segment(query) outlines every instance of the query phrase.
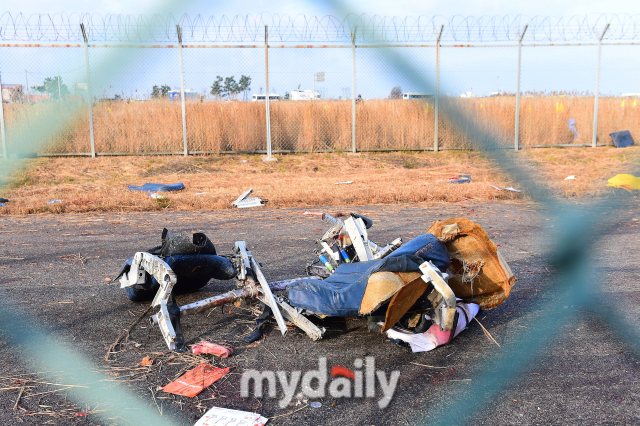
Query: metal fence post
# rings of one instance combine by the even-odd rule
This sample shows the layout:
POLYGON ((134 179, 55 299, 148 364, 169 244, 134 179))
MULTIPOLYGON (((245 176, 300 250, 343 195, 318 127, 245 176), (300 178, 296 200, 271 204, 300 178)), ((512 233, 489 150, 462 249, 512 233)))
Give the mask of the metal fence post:
POLYGON ((7 154, 6 139, 5 129, 4 112, 4 108, 3 97, 1 87, 1 72, 0 74, 0 134, 2 145, 3 158, 6 159, 8 158, 7 154))
POLYGON ((596 77, 595 95, 594 104, 593 126, 592 145, 595 148, 597 145, 597 136, 598 114, 599 92, 600 69, 601 63, 601 53, 602 41, 608 29, 609 29, 610 23, 607 23, 606 27, 600 36, 598 42, 597 70, 596 77))
POLYGON ((355 43, 357 27, 354 27, 354 29, 351 33, 352 47, 352 58, 353 62, 352 71, 352 152, 355 153, 357 152, 356 145, 356 53, 355 49, 356 47, 355 43))
POLYGON ((436 52, 436 65, 435 104, 435 110, 434 139, 434 152, 438 152, 439 150, 438 134, 439 108, 439 56, 440 42, 442 34, 444 28, 444 24, 443 24, 437 37, 436 52))
POLYGON ((519 133, 520 111, 520 100, 521 92, 520 94, 521 71, 521 60, 522 42, 528 27, 528 23, 524 28, 522 33, 519 38, 518 47, 518 55, 517 76, 516 99, 515 124, 515 144, 514 148, 517 152, 519 148, 519 133))
POLYGON ((181 102, 182 116, 183 138, 183 152, 184 156, 188 156, 187 132, 186 121, 185 96, 185 90, 183 66, 182 38, 181 28, 177 23, 176 28, 178 37, 179 45, 180 76, 181 90, 181 102))
POLYGON ((85 60, 86 72, 87 97, 89 114, 90 134, 91 155, 92 159, 96 157, 94 131, 92 108, 92 99, 90 77, 89 59, 88 52, 88 40, 86 32, 82 22, 80 25, 84 41, 85 60))
POLYGON ((270 119, 270 99, 269 86, 268 55, 268 25, 265 25, 265 68, 266 90, 265 98, 266 110, 266 125, 267 147, 267 156, 266 160, 272 160, 272 147, 270 119))

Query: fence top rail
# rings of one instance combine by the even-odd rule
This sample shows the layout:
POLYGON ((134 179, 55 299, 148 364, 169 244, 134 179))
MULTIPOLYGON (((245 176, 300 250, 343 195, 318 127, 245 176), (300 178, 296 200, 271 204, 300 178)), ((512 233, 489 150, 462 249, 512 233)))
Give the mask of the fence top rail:
MULTIPOLYGON (((27 48, 31 47, 38 48, 79 48, 84 47, 84 44, 74 43, 0 43, 0 47, 7 48, 12 47, 27 48)), ((179 44, 132 44, 88 43, 88 47, 95 48, 179 48, 179 44)), ((265 44, 184 44, 182 48, 247 48, 264 49, 265 44)), ((444 43, 439 45, 442 48, 473 48, 518 47, 517 43, 460 44, 459 44, 444 43)), ((437 44, 356 44, 355 48, 435 48, 437 44)), ((275 45, 269 44, 268 47, 277 49, 284 48, 296 48, 300 49, 315 48, 352 48, 354 45, 338 44, 333 45, 325 44, 307 44, 275 45)), ((597 46, 598 42, 567 42, 565 43, 525 43, 521 45, 524 47, 583 46, 597 46)), ((603 42, 602 46, 640 45, 640 41, 603 42)))
POLYGON ((264 27, 268 25, 268 40, 283 42, 343 42, 350 43, 352 31, 356 31, 356 40, 363 42, 436 42, 441 28, 440 41, 459 43, 517 42, 524 27, 528 27, 524 41, 545 42, 595 41, 594 29, 600 34, 607 24, 611 24, 605 40, 640 40, 640 14, 596 14, 561 17, 513 15, 501 16, 387 16, 350 14, 342 18, 331 16, 284 15, 264 13, 253 15, 221 16, 157 15, 132 15, 76 13, 36 14, 28 15, 5 12, 0 14, 0 41, 73 42, 83 41, 80 24, 84 24, 89 41, 98 42, 170 43, 177 42, 176 24, 181 26, 183 41, 190 43, 210 42, 221 43, 265 43, 264 27))

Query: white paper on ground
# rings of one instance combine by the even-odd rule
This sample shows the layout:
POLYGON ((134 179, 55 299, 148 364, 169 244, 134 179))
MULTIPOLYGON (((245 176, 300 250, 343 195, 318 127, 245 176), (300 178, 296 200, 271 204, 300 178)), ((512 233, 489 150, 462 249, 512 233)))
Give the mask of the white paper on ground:
MULTIPOLYGON (((386 333, 389 338, 401 340, 410 344, 413 352, 423 352, 432 350, 441 345, 438 342, 435 336, 428 331, 420 334, 414 334, 394 328, 390 328, 386 333)), ((468 324, 466 320, 468 317, 469 321, 477 315, 480 309, 478 304, 466 304, 460 303, 457 305, 458 317, 458 322, 454 333, 454 337, 456 336, 466 328, 468 324)))
POLYGON ((520 190, 518 190, 511 187, 508 187, 504 189, 507 190, 514 192, 523 192, 520 190))
POLYGON ((575 179, 575 175, 571 175, 569 176, 564 179, 565 181, 568 180, 573 180, 575 179))
POLYGON ((502 191, 502 189, 493 185, 489 185, 499 191, 502 191))
POLYGON ((263 417, 256 413, 247 412, 217 407, 213 407, 202 416, 194 426, 223 426, 227 425, 242 426, 263 426, 267 423, 268 419, 263 417))
POLYGON ((335 185, 344 184, 351 184, 354 182, 352 181, 347 181, 343 182, 338 182, 334 183, 335 185))

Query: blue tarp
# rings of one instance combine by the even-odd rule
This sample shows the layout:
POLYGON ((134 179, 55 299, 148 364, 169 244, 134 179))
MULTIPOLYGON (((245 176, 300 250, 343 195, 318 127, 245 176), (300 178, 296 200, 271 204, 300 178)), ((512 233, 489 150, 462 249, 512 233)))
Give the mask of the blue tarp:
POLYGON ((142 186, 128 185, 129 190, 134 191, 157 192, 175 191, 184 190, 185 188, 184 184, 180 183, 170 184, 168 185, 166 184, 146 183, 142 186))
POLYGON ((630 133, 627 129, 626 131, 615 132, 610 134, 613 144, 618 148, 622 148, 632 146, 634 143, 630 133))
POLYGON ((378 271, 401 272, 419 271, 419 267, 425 260, 431 260, 443 273, 447 270, 450 261, 448 251, 445 245, 431 234, 424 234, 408 242, 385 259, 362 262, 341 264, 332 275, 323 281, 307 279, 287 288, 289 300, 291 305, 321 314, 332 316, 343 316, 358 315, 370 275, 378 271))

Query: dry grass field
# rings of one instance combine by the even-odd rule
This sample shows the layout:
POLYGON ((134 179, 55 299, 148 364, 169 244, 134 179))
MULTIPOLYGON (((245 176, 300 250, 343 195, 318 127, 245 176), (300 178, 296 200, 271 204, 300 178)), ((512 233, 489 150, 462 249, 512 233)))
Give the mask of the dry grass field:
MULTIPOLYGON (((141 156, 82 158, 45 158, 26 160, 24 169, 16 173, 0 195, 11 200, 5 207, 0 207, 0 214, 14 214, 80 212, 126 212, 170 209, 183 211, 233 208, 230 203, 248 188, 253 188, 256 195, 268 201, 267 205, 274 208, 419 203, 452 203, 469 200, 486 201, 509 201, 528 200, 527 194, 496 190, 489 185, 519 187, 480 153, 465 151, 445 151, 439 153, 425 152, 302 154, 281 155, 278 162, 263 162, 259 155, 188 156, 141 156), (160 183, 184 182, 186 191, 165 193, 167 199, 153 200, 145 193, 128 191, 127 184, 141 185, 147 182, 160 183), (469 173, 472 177, 471 184, 449 184, 447 178, 469 173), (352 184, 336 185, 336 183, 352 180, 352 184), (63 202, 46 204, 55 199, 63 202)), ((539 182, 547 187, 550 193, 562 198, 606 196, 614 190, 606 186, 607 179, 619 173, 629 173, 639 166, 640 146, 623 149, 609 147, 589 148, 550 148, 525 150, 512 155, 514 161, 534 171, 539 182), (564 181, 568 175, 576 175, 576 180, 564 181)))
MULTIPOLYGON (((93 105, 96 150, 100 153, 142 153, 181 152, 183 148, 181 103, 166 100, 152 100, 139 102, 103 102, 93 105)), ((271 102, 271 121, 273 145, 274 150, 315 151, 345 151, 351 149, 351 101, 298 102, 288 101, 271 102)), ((188 102, 186 108, 189 151, 218 153, 232 151, 253 152, 266 149, 265 111, 264 102, 188 102)), ((359 150, 414 149, 433 146, 434 118, 434 105, 416 100, 367 100, 357 106, 357 146, 359 150)), ((593 98, 583 97, 524 96, 521 105, 520 139, 523 146, 579 143, 591 143, 593 98), (568 118, 574 118, 581 138, 575 141, 567 125, 568 118)), ((490 98, 443 98, 442 103, 448 102, 466 112, 468 116, 512 144, 515 112, 515 96, 502 96, 490 98)), ((636 99, 600 98, 598 138, 600 142, 610 143, 609 133, 629 129, 633 135, 640 135, 640 109, 636 99)), ((41 150, 48 153, 86 153, 90 151, 87 107, 81 106, 79 114, 41 150)), ((50 108, 60 110, 64 105, 41 103, 31 105, 11 104, 5 108, 9 153, 13 148, 12 143, 23 129, 18 122, 27 127, 50 108)), ((446 116, 441 115, 439 129, 440 146, 447 148, 470 148, 465 129, 453 126, 446 116)))

